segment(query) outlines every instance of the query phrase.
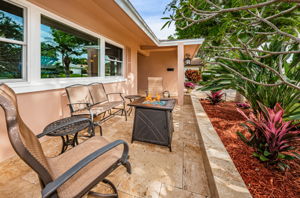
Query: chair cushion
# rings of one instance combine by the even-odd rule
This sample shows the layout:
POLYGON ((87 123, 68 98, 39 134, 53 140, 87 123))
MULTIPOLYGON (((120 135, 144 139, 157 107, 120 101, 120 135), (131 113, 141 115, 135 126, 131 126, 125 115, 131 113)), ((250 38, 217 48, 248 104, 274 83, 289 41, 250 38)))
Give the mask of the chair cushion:
POLYGON ((113 108, 118 107, 118 106, 123 104, 123 101, 113 101, 109 102, 106 102, 94 105, 91 109, 93 111, 97 109, 102 109, 103 111, 107 111, 113 108))
MULTIPOLYGON (((105 112, 107 110, 105 110, 101 107, 98 108, 94 107, 91 109, 91 113, 92 112, 94 116, 96 116, 100 115, 100 114, 105 112)), ((72 113, 72 115, 90 115, 90 111, 86 109, 82 109, 84 110, 80 110, 72 113)))
MULTIPOLYGON (((59 197, 69 198, 74 197, 77 195, 94 181, 112 165, 117 162, 120 158, 122 154, 122 146, 113 149, 104 154, 93 161, 88 165, 82 169, 58 189, 58 193, 59 197)), ((68 151, 54 158, 48 158, 48 162, 51 169, 53 179, 57 178, 68 170, 81 160, 90 154, 104 146, 110 143, 103 137, 95 136, 82 143, 68 151)))

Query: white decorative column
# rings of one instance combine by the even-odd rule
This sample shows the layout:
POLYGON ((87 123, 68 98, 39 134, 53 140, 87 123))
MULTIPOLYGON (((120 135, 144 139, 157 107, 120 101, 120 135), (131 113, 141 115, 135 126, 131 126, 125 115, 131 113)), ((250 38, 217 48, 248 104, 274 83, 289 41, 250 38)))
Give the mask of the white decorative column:
POLYGON ((178 43, 177 56, 177 62, 178 60, 177 67, 177 74, 178 80, 177 79, 178 86, 177 84, 178 98, 178 103, 179 105, 183 105, 184 101, 184 44, 182 43, 178 43))

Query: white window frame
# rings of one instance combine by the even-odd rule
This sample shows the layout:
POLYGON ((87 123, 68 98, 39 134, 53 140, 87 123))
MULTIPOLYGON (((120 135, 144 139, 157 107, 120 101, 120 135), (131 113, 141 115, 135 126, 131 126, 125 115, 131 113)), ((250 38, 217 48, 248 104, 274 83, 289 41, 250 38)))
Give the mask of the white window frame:
POLYGON ((4 1, 6 2, 13 5, 23 9, 23 41, 20 41, 12 39, 0 37, 0 41, 5 43, 21 45, 22 47, 22 78, 18 79, 17 78, 5 79, 0 79, 0 83, 7 82, 23 82, 27 80, 27 70, 28 64, 27 59, 28 53, 27 55, 28 47, 28 40, 27 35, 29 34, 27 33, 28 17, 27 18, 28 13, 27 8, 22 5, 19 4, 11 1, 5 0, 4 1))
POLYGON ((27 11, 26 23, 28 32, 27 33, 28 40, 27 45, 27 70, 27 79, 21 81, 9 81, 3 80, 10 86, 18 93, 23 93, 63 88, 69 85, 75 84, 79 82, 83 84, 87 84, 95 82, 109 83, 120 82, 126 81, 125 74, 125 68, 124 64, 125 60, 125 47, 121 44, 111 40, 98 33, 94 32, 66 19, 46 10, 35 5, 27 1, 21 0, 5 0, 11 3, 13 3, 19 6, 24 7, 27 11), (58 78, 41 78, 41 64, 40 60, 41 48, 40 35, 41 15, 43 15, 71 27, 84 32, 99 39, 100 39, 100 54, 99 58, 100 60, 99 69, 100 75, 97 77, 80 77, 58 78), (122 76, 105 76, 105 42, 115 45, 123 49, 123 53, 122 76))
MULTIPOLYGON (((124 63, 125 57, 124 59, 125 55, 125 48, 124 46, 117 43, 113 41, 106 39, 106 41, 105 41, 104 45, 105 46, 105 43, 107 43, 113 45, 122 49, 122 61, 114 60, 113 61, 117 62, 121 62, 122 72, 121 76, 124 76, 125 74, 124 63)), ((105 78, 105 54, 104 53, 104 73, 103 74, 105 78)), ((105 53, 105 47, 104 47, 104 52, 105 53)), ((119 77, 117 76, 112 76, 113 77, 119 77)), ((110 76, 106 76, 106 77, 110 77, 110 76)))

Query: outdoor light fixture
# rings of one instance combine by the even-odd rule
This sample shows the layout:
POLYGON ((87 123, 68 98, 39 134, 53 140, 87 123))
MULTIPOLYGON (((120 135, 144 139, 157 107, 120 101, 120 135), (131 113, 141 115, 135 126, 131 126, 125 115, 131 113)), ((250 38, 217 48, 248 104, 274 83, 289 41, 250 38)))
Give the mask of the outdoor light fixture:
POLYGON ((184 63, 186 66, 191 65, 191 61, 190 54, 186 54, 185 56, 184 63))

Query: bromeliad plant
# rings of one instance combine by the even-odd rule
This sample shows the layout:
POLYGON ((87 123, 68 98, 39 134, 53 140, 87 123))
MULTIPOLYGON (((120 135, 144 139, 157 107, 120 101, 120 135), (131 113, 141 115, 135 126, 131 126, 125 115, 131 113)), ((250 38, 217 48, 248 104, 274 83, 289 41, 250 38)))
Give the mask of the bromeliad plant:
POLYGON ((300 130, 297 130, 297 125, 293 124, 292 121, 284 121, 283 119, 284 111, 278 102, 273 109, 262 106, 263 111, 255 115, 252 113, 250 113, 249 117, 242 111, 240 109, 236 109, 247 119, 247 122, 251 125, 243 124, 241 125, 247 129, 247 131, 251 134, 250 138, 246 138, 241 132, 236 132, 243 142, 255 149, 253 156, 259 159, 260 161, 265 162, 270 165, 276 164, 282 171, 290 167, 285 163, 285 160, 292 160, 296 158, 300 159, 300 154, 291 151, 297 149, 290 144, 300 139, 300 130))
POLYGON ((212 104, 214 105, 222 101, 222 96, 225 94, 221 92, 223 91, 221 90, 217 91, 211 91, 211 93, 209 96, 207 93, 208 97, 208 98, 211 103, 212 104))
POLYGON ((249 109, 250 107, 250 105, 246 103, 236 103, 236 106, 241 108, 244 109, 249 109))
POLYGON ((185 88, 190 89, 194 89, 195 88, 195 84, 191 82, 184 82, 184 84, 185 88))

